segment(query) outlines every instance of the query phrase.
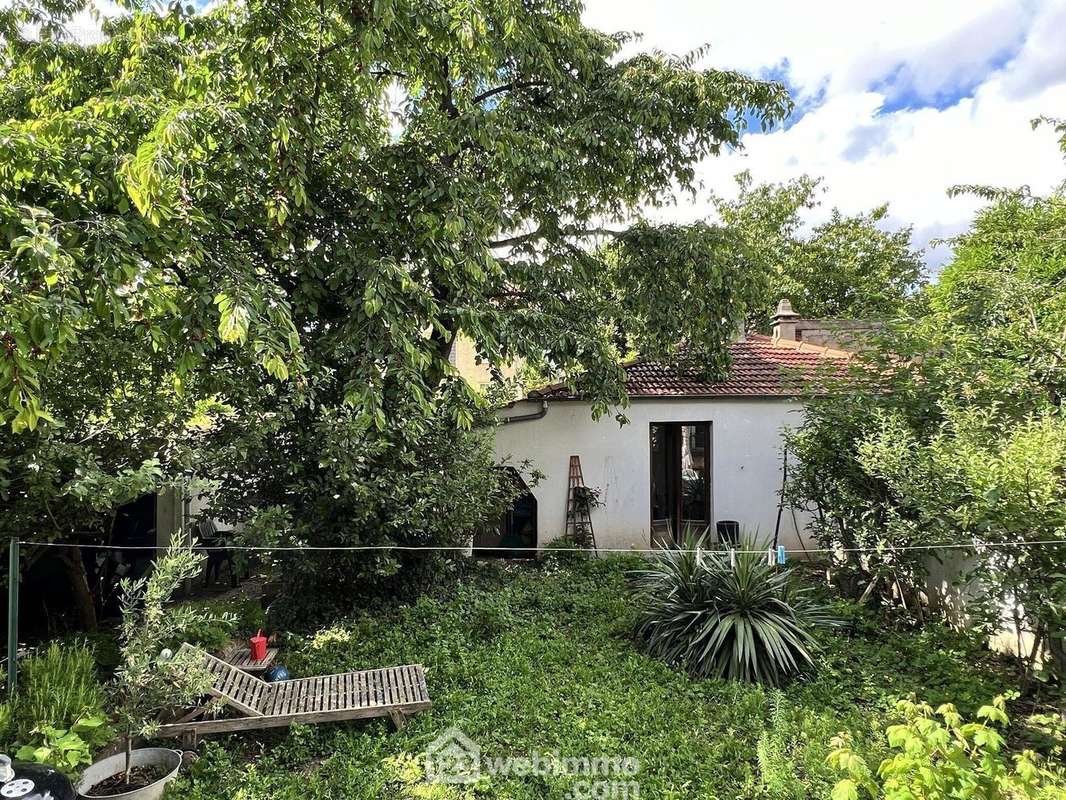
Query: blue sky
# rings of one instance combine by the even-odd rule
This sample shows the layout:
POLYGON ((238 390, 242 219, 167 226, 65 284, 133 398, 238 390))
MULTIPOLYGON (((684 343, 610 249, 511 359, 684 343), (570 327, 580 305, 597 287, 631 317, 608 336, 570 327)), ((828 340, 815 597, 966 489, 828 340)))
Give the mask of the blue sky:
MULTIPOLYGON (((945 190, 958 183, 1027 186, 1045 192, 1066 179, 1066 165, 1049 129, 1032 131, 1029 120, 1038 115, 1066 116, 1066 0, 898 0, 892 3, 774 0, 751 0, 741 4, 716 0, 670 0, 656 4, 640 0, 587 0, 586 22, 603 30, 637 30, 645 35, 637 47, 683 53, 709 42, 706 66, 733 68, 785 82, 798 104, 793 117, 779 131, 748 133, 743 151, 709 161, 700 169, 705 185, 724 195, 733 192, 732 174, 748 168, 757 180, 779 181, 805 173, 826 177, 824 205, 810 214, 813 224, 833 206, 855 213, 888 201, 891 212, 889 224, 911 224, 933 273, 951 256, 948 247, 928 247, 930 240, 961 232, 981 203, 971 197, 949 198, 945 190)), ((711 215, 707 200, 699 199, 659 212, 655 215, 685 221, 711 215)))

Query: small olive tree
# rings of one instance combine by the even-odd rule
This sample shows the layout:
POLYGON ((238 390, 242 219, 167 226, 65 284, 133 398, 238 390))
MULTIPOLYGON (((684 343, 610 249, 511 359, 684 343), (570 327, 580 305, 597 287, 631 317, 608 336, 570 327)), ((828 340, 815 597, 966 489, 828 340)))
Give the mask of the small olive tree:
POLYGON ((170 606, 168 602, 177 588, 200 571, 205 557, 183 544, 180 532, 172 540, 168 548, 156 562, 149 577, 121 582, 123 616, 120 631, 121 663, 111 688, 114 712, 125 739, 126 763, 126 782, 130 780, 133 741, 136 736, 153 736, 159 728, 159 716, 175 708, 190 705, 208 692, 212 678, 194 652, 173 654, 164 647, 166 643, 183 637, 187 631, 212 621, 205 612, 186 606, 170 606))

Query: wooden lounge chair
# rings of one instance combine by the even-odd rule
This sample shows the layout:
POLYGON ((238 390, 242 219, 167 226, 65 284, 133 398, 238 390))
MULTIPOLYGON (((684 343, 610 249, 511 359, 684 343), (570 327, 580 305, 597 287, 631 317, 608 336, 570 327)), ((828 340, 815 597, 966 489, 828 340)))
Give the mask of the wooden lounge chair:
POLYGON ((179 653, 195 652, 215 677, 209 694, 239 714, 237 718, 201 720, 209 705, 202 705, 174 722, 161 725, 158 735, 194 738, 199 735, 324 722, 388 716, 398 729, 403 727, 406 716, 432 707, 422 665, 413 665, 344 673, 269 683, 197 648, 184 643, 179 653))

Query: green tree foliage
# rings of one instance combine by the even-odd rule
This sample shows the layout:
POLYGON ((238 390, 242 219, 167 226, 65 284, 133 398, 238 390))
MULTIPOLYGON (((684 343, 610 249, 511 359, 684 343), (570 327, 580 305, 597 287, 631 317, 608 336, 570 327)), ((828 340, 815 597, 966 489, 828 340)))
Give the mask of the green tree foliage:
POLYGON ((834 582, 849 596, 871 602, 899 606, 920 620, 924 617, 922 594, 928 569, 928 553, 905 548, 930 545, 937 539, 937 534, 919 525, 913 513, 899 504, 891 488, 878 473, 869 471, 857 455, 860 447, 877 429, 876 408, 889 410, 906 401, 907 395, 893 391, 895 384, 865 381, 866 375, 857 374, 853 377, 860 388, 850 386, 831 398, 817 398, 808 402, 803 425, 797 429, 784 431, 790 460, 789 478, 785 488, 786 500, 812 514, 811 529, 820 547, 836 552, 834 582))
MULTIPOLYGON (((828 545, 890 546, 968 542, 984 604, 971 602, 968 611, 994 626, 1005 604, 1014 605, 1019 622, 1037 638, 1029 666, 1043 646, 1047 648, 1052 675, 1064 673, 1063 635, 1066 582, 1062 568, 1066 539, 1062 476, 1066 461, 1062 400, 1066 385, 1066 290, 1066 200, 1060 191, 1042 199, 1021 191, 987 192, 993 203, 977 215, 971 230, 957 239, 954 260, 914 306, 911 316, 887 332, 880 349, 856 366, 857 384, 812 404, 806 425, 790 436, 790 447, 800 462, 789 490, 793 499, 815 510, 820 538, 828 545)), ((887 600, 904 601, 919 614, 927 554, 877 549, 864 557, 850 556, 847 568, 864 579, 857 589, 872 595, 871 582, 888 576, 875 590, 887 600)))
POLYGON ((272 614, 291 627, 302 628, 313 621, 350 610, 354 601, 368 602, 381 595, 407 594, 422 587, 449 554, 435 551, 434 547, 465 547, 484 525, 498 524, 499 517, 518 489, 507 471, 497 468, 490 434, 485 431, 465 432, 448 419, 414 417, 410 423, 398 423, 381 433, 369 427, 348 408, 341 407, 310 421, 303 409, 287 406, 254 416, 244 413, 220 422, 215 449, 202 455, 201 466, 221 474, 212 502, 217 514, 247 521, 243 536, 248 543, 377 548, 364 551, 277 553, 275 561, 284 591, 272 614), (388 550, 389 544, 426 550, 388 550), (241 460, 241 453, 254 454, 251 461, 241 460))
POLYGON ((883 417, 879 428, 860 445, 859 459, 868 473, 884 478, 900 508, 936 541, 954 541, 964 534, 979 543, 977 565, 970 577, 980 580, 985 608, 971 602, 968 612, 994 630, 1001 621, 1004 608, 1014 608, 1017 616, 1035 636, 1031 661, 1048 644, 1056 674, 1066 675, 1063 640, 1066 629, 1066 575, 1063 570, 1066 547, 1066 489, 1062 477, 1066 470, 1066 422, 1056 412, 1016 421, 996 419, 992 410, 947 406, 945 422, 925 443, 915 438, 902 414, 883 417))
POLYGON ((725 226, 742 237, 766 278, 759 301, 750 320, 755 327, 764 328, 779 299, 788 297, 799 312, 809 318, 892 318, 900 312, 907 298, 923 284, 921 255, 911 247, 911 227, 884 230, 888 207, 883 205, 863 214, 846 215, 834 208, 828 220, 805 232, 802 215, 820 205, 821 180, 805 176, 779 184, 754 184, 748 171, 737 175, 739 194, 735 200, 715 197, 715 207, 725 226))
MULTIPOLYGON (((216 405, 212 400, 197 400, 212 375, 190 374, 179 386, 173 366, 174 349, 147 350, 134 330, 88 330, 41 374, 40 385, 60 423, 42 425, 15 434, 5 427, 0 434, 0 536, 37 541, 91 542, 110 541, 118 507, 143 494, 192 485, 188 472, 205 437, 206 414, 216 405)), ((20 563, 26 572, 41 558, 52 554, 61 561, 76 600, 77 622, 84 628, 95 628, 95 607, 80 550, 26 547, 20 563)))
POLYGON ((488 450, 462 433, 482 419, 482 399, 455 374, 448 355, 460 329, 494 372, 521 358, 583 388, 599 414, 625 401, 616 341, 677 362, 688 353, 711 373, 724 368, 726 335, 748 311, 758 270, 734 235, 705 225, 654 227, 639 212, 693 186, 695 164, 739 143, 748 118, 769 126, 789 112, 790 102, 782 86, 661 54, 619 55, 630 35, 600 33, 582 25, 580 3, 501 0, 231 2, 198 14, 173 4, 162 14, 133 3, 129 13, 106 22, 104 42, 82 47, 59 33, 80 4, 25 1, 0 12, 5 58, 0 68, 0 119, 6 154, 0 162, 0 381, 6 503, 21 504, 19 534, 103 527, 95 512, 193 473, 222 484, 216 513, 231 519, 248 517, 253 505, 293 542, 330 545, 463 538, 495 508, 502 491, 488 450), (51 528, 46 506, 59 496, 72 513, 51 528), (456 498, 476 511, 457 523, 456 498))
MULTIPOLYGON (((180 375, 196 368, 225 343, 278 378, 303 373, 307 355, 349 361, 343 380, 347 401, 381 427, 391 391, 429 403, 438 397, 451 340, 461 327, 492 365, 527 355, 544 356, 566 373, 592 372, 598 399, 618 398, 618 379, 587 368, 614 357, 600 331, 625 285, 604 291, 611 272, 579 244, 598 235, 614 236, 638 251, 656 247, 656 269, 695 268, 722 282, 743 271, 699 245, 702 228, 663 228, 650 244, 647 234, 603 228, 692 184, 696 161, 738 143, 746 111, 771 124, 790 108, 782 87, 655 54, 615 59, 627 36, 600 34, 581 25, 577 3, 532 6, 497 0, 483 3, 227 4, 207 14, 140 12, 109 23, 106 43, 87 48, 53 39, 28 41, 17 30, 31 14, 21 4, 3 13, 9 37, 2 104, 9 152, 2 179, 8 250, 5 256, 5 413, 18 430, 46 419, 52 399, 39 393, 39 374, 87 329, 104 322, 138 328, 146 345, 181 344, 174 364, 180 375)), ((711 351, 723 347, 713 331, 699 330, 689 344, 711 351)), ((723 292, 719 316, 734 317, 742 310, 723 292)), ((40 7, 33 14, 61 22, 40 7)))

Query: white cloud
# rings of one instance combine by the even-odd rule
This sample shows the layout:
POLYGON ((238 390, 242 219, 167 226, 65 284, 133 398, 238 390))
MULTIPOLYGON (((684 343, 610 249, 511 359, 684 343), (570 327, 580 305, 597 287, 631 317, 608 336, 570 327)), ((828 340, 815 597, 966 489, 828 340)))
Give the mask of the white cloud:
POLYGON ((927 90, 955 78, 963 69, 981 67, 1021 39, 1039 8, 1032 3, 1013 0, 898 0, 892 3, 855 2, 851 0, 823 0, 817 3, 800 3, 793 0, 757 0, 745 3, 726 3, 719 0, 677 0, 657 5, 638 0, 588 0, 585 20, 601 30, 638 30, 646 35, 641 45, 682 53, 709 41, 712 46, 710 62, 750 70, 772 67, 788 60, 794 84, 809 95, 827 85, 831 93, 866 88, 871 81, 887 76, 895 67, 911 65, 917 78, 927 90))
MULTIPOLYGON (((682 53, 709 39, 713 65, 760 72, 788 62, 788 79, 809 110, 787 130, 746 135, 744 152, 708 161, 700 171, 707 186, 724 195, 733 191, 732 174, 748 168, 757 180, 782 180, 806 173, 826 177, 825 207, 812 215, 812 222, 834 205, 852 214, 888 201, 894 224, 914 224, 917 245, 964 230, 980 202, 973 197, 947 198, 946 189, 954 184, 1028 185, 1035 191, 1046 191, 1066 179, 1066 167, 1050 130, 1032 132, 1029 121, 1040 114, 1066 115, 1066 0, 1042 2, 898 2, 893 4, 761 2, 734 4, 677 2, 668 15, 643 3, 592 0, 585 18, 601 30, 634 29, 647 33, 641 45, 682 53)), ((658 212, 658 216, 687 220, 710 215, 710 205, 703 199, 658 212)), ((949 254, 945 247, 927 253, 934 270, 949 254)))
POLYGON ((1057 83, 1061 83, 1066 72, 1066 48, 1063 43, 1066 38, 1066 3, 1050 4, 1037 18, 1027 36, 1023 49, 1011 65, 1005 79, 1005 89, 1013 96, 1024 97, 1057 83))

